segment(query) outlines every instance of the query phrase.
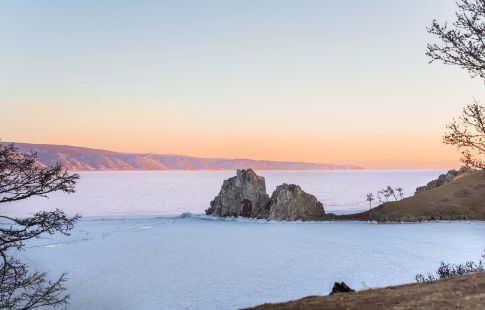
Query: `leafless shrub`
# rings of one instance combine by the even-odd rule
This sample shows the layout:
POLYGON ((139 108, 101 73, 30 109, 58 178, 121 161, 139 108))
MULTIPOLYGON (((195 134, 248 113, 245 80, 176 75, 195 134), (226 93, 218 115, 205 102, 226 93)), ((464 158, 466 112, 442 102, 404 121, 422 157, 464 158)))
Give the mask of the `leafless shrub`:
MULTIPOLYGON (((457 265, 441 262, 440 266, 434 274, 429 273, 426 275, 420 274, 416 275, 416 281, 421 282, 434 281, 448 278, 456 276, 460 276, 472 273, 485 271, 485 262, 481 260, 477 262, 469 261, 463 264, 457 264, 457 265)), ((485 251, 481 258, 485 259, 485 251)))

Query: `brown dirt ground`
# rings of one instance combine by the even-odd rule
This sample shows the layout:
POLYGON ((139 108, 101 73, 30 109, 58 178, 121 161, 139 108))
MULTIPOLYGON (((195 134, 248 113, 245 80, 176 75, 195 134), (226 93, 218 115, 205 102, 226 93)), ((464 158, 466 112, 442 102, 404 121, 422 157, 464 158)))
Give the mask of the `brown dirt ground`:
POLYGON ((453 309, 485 309, 485 272, 470 275, 452 278, 433 282, 419 283, 377 289, 373 289, 351 293, 342 293, 329 296, 311 296, 299 300, 276 304, 265 304, 250 309, 259 310, 284 310, 291 309, 300 310, 335 309, 363 310, 394 309, 438 309, 442 310, 453 309))

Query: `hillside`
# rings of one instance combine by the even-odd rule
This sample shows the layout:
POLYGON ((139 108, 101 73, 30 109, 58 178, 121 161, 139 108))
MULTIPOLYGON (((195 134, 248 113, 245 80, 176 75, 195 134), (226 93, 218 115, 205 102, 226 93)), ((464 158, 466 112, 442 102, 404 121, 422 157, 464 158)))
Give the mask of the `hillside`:
POLYGON ((451 309, 485 309, 485 273, 477 273, 471 275, 456 277, 434 282, 418 283, 377 289, 373 289, 351 293, 343 293, 330 296, 313 296, 294 301, 277 304, 266 304, 250 309, 257 310, 290 310, 345 309, 367 310, 374 309, 438 309, 442 310, 451 309))
POLYGON ((263 160, 237 159, 211 158, 201 158, 188 156, 168 154, 144 154, 122 153, 104 150, 72 146, 39 144, 15 143, 16 147, 23 152, 35 151, 38 155, 38 160, 41 165, 48 166, 60 161, 68 170, 84 170, 88 171, 97 170, 235 170, 241 168, 251 168, 257 170, 338 170, 361 169, 363 168, 355 165, 344 165, 317 163, 291 162, 283 162, 263 160))
POLYGON ((379 221, 408 221, 431 220, 454 220, 458 219, 477 220, 485 220, 485 174, 481 171, 469 172, 459 175, 443 185, 420 192, 411 197, 398 201, 394 201, 386 203, 372 210, 369 216, 369 211, 361 213, 339 217, 339 219, 347 219, 366 220, 370 218, 379 221))

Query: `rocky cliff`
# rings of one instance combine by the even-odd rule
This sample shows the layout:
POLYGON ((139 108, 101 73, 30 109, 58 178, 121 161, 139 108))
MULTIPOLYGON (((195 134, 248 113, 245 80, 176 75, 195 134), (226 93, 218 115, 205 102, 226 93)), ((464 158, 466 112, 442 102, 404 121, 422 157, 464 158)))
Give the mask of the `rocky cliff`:
POLYGON ((435 180, 430 181, 427 185, 416 188, 415 194, 417 194, 434 188, 439 187, 449 182, 455 178, 456 177, 466 172, 467 170, 466 168, 462 168, 458 170, 449 170, 446 174, 442 174, 435 180))
POLYGON ((269 197, 266 193, 265 178, 258 175, 252 169, 242 170, 237 170, 237 175, 224 181, 221 189, 219 193, 210 204, 210 208, 206 210, 206 214, 223 217, 230 216, 238 216, 259 218, 266 212, 262 211, 267 207, 269 201, 269 197))
POLYGON ((264 177, 259 176, 251 169, 243 170, 237 170, 237 175, 224 181, 221 189, 219 193, 210 204, 210 208, 206 210, 206 214, 220 217, 235 216, 274 220, 287 220, 291 221, 298 220, 321 220, 325 214, 323 206, 314 195, 305 193, 298 185, 290 184, 284 184, 277 187, 270 199, 266 192, 265 180, 264 177))
POLYGON ((311 220, 321 220, 325 214, 323 204, 318 201, 316 197, 303 191, 298 185, 292 184, 282 184, 276 188, 271 197, 271 201, 269 209, 269 219, 274 220, 288 220, 292 221, 297 220, 302 220, 306 221, 311 220))

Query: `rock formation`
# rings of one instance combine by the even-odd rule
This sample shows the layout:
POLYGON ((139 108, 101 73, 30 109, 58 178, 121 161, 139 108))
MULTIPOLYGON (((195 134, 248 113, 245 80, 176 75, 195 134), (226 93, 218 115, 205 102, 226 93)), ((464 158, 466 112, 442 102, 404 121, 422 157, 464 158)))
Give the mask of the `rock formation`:
POLYGON ((266 193, 265 178, 259 176, 251 169, 237 169, 237 175, 224 181, 220 192, 210 204, 210 208, 206 210, 206 214, 223 217, 230 216, 239 216, 260 218, 264 208, 266 208, 269 201, 269 197, 266 193))
POLYGON ((449 170, 446 174, 442 174, 435 180, 430 181, 427 185, 416 188, 415 194, 429 190, 443 185, 449 182, 459 175, 460 175, 467 171, 466 167, 459 170, 449 170))
POLYGON ((312 220, 321 220, 325 214, 322 203, 318 201, 316 197, 303 191, 298 185, 290 184, 282 184, 276 188, 271 197, 270 209, 268 218, 272 220, 305 220, 303 221, 312 220))
POLYGON ((345 282, 335 282, 333 287, 332 290, 329 295, 331 295, 339 293, 345 293, 354 292, 356 291, 352 289, 348 286, 347 286, 345 282))
POLYGON ((206 214, 221 217, 232 216, 276 220, 321 220, 325 214, 323 206, 314 195, 305 193, 299 186, 292 184, 284 184, 277 187, 270 199, 266 193, 265 178, 259 176, 251 169, 237 170, 237 175, 224 181, 221 189, 219 193, 210 204, 210 208, 206 210, 206 214))

